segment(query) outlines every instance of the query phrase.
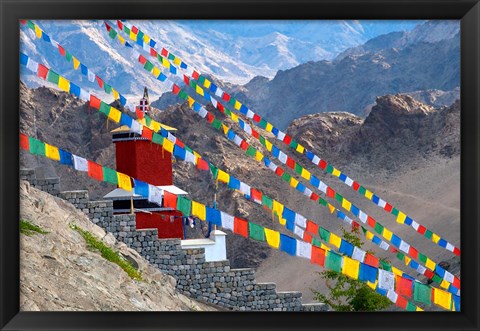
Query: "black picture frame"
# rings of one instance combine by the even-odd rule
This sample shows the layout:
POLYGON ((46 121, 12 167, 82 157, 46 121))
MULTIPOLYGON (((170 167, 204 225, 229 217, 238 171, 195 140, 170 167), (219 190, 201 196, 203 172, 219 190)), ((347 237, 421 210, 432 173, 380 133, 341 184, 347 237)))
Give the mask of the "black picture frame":
POLYGON ((471 0, 369 1, 332 1, 265 1, 240 0, 231 1, 207 0, 77 1, 26 1, 0 0, 1 7, 1 102, 0 123, 1 127, 0 200, 1 221, 0 226, 0 275, 0 327, 4 330, 129 330, 246 329, 250 330, 263 329, 277 330, 292 329, 377 330, 381 329, 402 330, 479 330, 479 272, 480 265, 478 240, 480 236, 479 227, 479 120, 480 4, 476 1, 471 0), (187 313, 169 312, 57 312, 19 312, 19 149, 18 134, 19 112, 19 19, 103 19, 107 18, 148 19, 406 19, 461 19, 461 205, 462 295, 461 312, 439 312, 411 313, 404 312, 352 313, 332 313, 198 312, 187 313))

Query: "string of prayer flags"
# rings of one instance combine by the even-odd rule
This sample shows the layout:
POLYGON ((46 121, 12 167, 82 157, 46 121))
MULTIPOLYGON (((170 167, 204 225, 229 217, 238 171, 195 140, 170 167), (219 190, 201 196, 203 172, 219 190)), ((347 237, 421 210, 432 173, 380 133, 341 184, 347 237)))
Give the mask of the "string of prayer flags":
MULTIPOLYGON (((368 225, 373 227, 377 226, 378 229, 382 228, 382 233, 378 233, 383 236, 384 227, 380 225, 377 221, 349 202, 350 203, 341 203, 344 208, 347 206, 349 207, 351 212, 358 212, 358 217, 365 223, 368 218, 368 225)), ((326 185, 317 178, 320 183, 319 188, 321 190, 323 189, 328 197, 333 194, 333 198, 344 202, 345 198, 326 185)), ((397 236, 394 237, 399 239, 398 241, 392 242, 398 249, 402 244, 402 248, 409 247, 407 252, 404 254, 410 254, 411 245, 405 242, 397 236)), ((243 149, 247 150, 250 145, 244 140, 235 134, 234 142, 243 149)), ((189 104, 190 108, 193 108, 196 112, 200 113, 199 109, 203 110, 205 115, 210 114, 203 106, 199 105, 195 106, 197 101, 194 101, 193 104, 189 104)), ((267 166, 272 170, 279 176, 283 176, 284 171, 276 171, 281 168, 279 168, 275 165, 275 167, 267 166)), ((319 201, 320 197, 312 192, 310 190, 308 193, 311 199, 315 201, 319 201)), ((431 271, 436 265, 433 260, 429 259, 427 266, 431 271)), ((216 119, 213 115, 209 116, 200 116, 206 119, 216 119)), ((380 241, 379 244, 382 248, 386 249, 389 247, 380 241)), ((281 218, 279 222, 283 225, 286 223, 285 219, 281 218)), ((220 124, 218 128, 221 132, 225 134, 225 133, 220 124)), ((232 184, 237 184, 235 181, 230 184, 231 187, 237 187, 232 184)), ((277 215, 281 215, 281 213, 276 212, 277 215)), ((344 217, 345 220, 351 220, 344 217)), ((314 178, 313 174, 310 179, 314 178)), ((105 22, 106 26, 109 24, 105 22)), ((166 77, 163 82, 167 80, 166 77)), ((307 191, 302 192, 305 194, 307 191)), ((376 240, 375 236, 373 239, 376 240)), ((227 131, 227 136, 229 135, 227 131)), ((266 159, 264 156, 264 160, 266 159)), ((181 89, 178 90, 182 91, 181 89)), ((416 250, 415 248, 412 249, 416 250)))
MULTIPOLYGON (((176 69, 166 58, 186 70, 189 75, 187 85, 190 85, 198 94, 203 96, 210 100, 215 100, 214 106, 220 110, 223 106, 199 86, 195 81, 201 84, 223 100, 230 103, 234 109, 238 111, 254 122, 259 124, 260 127, 274 134, 276 138, 297 152, 305 155, 316 165, 325 171, 340 179, 344 183, 351 188, 368 199, 381 208, 395 216, 398 223, 409 225, 419 233, 438 245, 452 252, 456 255, 460 256, 460 249, 438 235, 429 230, 372 192, 366 189, 351 178, 313 153, 297 142, 290 136, 277 128, 247 107, 231 95, 220 89, 208 79, 198 72, 189 66, 181 59, 163 47, 161 53, 165 57, 158 56, 157 58, 164 67, 169 68, 171 73, 176 74, 176 69)), ((153 39, 137 28, 137 29, 150 43, 145 45, 151 55, 158 54, 154 46, 157 44, 153 39)), ((238 122, 247 133, 252 134, 252 129, 243 122, 238 122)), ((291 169, 295 169, 295 164, 291 158, 286 158, 284 164, 290 164, 291 169)), ((344 204, 348 211, 350 202, 345 199, 344 204)), ((123 22, 120 26, 127 30, 128 23, 123 22)), ((307 170, 304 170, 305 174, 304 178, 309 179, 307 175, 307 170)), ((136 34, 130 35, 131 38, 136 38, 136 34)))
MULTIPOLYGON (((378 279, 374 279, 373 274, 367 266, 363 263, 329 250, 319 248, 283 234, 280 234, 280 250, 290 255, 310 259, 311 263, 322 265, 331 270, 342 273, 354 279, 367 280, 372 288, 378 292, 389 297, 398 307, 414 311, 418 310, 400 294, 394 288, 401 288, 405 283, 397 268, 391 268, 394 272, 378 269, 378 279), (398 277, 393 277, 395 272, 398 277), (395 281, 401 283, 395 285, 395 281)), ((424 303, 432 302, 445 310, 460 310, 460 298, 452 293, 428 286, 414 281, 414 300, 424 303)), ((250 222, 236 217, 233 225, 231 224, 233 217, 221 211, 221 226, 229 229, 233 228, 234 232, 245 237, 263 241, 261 233, 262 228, 267 239, 274 231, 258 225, 253 227, 250 222)), ((190 200, 182 196, 177 196, 177 207, 186 215, 190 215, 191 205, 197 205, 196 209, 202 210, 201 203, 190 200)), ((152 185, 123 174, 117 172, 119 183, 122 181, 121 177, 125 177, 123 180, 140 186, 137 191, 144 193, 145 184, 149 187, 152 185)), ((88 165, 94 165, 95 171, 106 168, 89 160, 84 159, 88 165)), ((21 144, 23 149, 30 148, 30 138, 28 144, 21 144)), ((100 176, 90 176, 98 181, 100 176)), ((22 135, 22 141, 27 141, 26 136, 22 135)), ((205 215, 213 215, 210 212, 205 215)), ((209 216, 205 220, 210 221, 209 216)), ((40 141, 38 143, 46 144, 40 141)))

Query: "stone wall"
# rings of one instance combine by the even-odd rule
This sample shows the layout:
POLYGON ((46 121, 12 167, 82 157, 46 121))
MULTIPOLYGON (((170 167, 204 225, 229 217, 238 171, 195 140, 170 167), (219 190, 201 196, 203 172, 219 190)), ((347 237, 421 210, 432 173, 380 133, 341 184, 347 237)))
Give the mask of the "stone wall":
MULTIPOLYGON (((71 203, 77 208, 81 210, 96 224, 112 234, 116 239, 125 243, 130 247, 134 249, 151 264, 177 280, 176 287, 178 291, 198 300, 204 301, 230 309, 245 311, 255 310, 270 311, 324 311, 329 308, 324 304, 302 304, 300 292, 276 292, 276 283, 256 283, 254 268, 231 269, 229 260, 213 262, 205 262, 205 249, 182 249, 180 239, 158 239, 158 229, 136 229, 135 215, 126 214, 118 215, 113 215, 113 202, 109 200, 105 201, 89 201, 88 191, 84 190, 56 193, 59 197, 71 203)), ((23 180, 36 180, 34 172, 24 172, 23 180)), ((35 186, 48 192, 49 186, 35 186)))
POLYGON ((36 174, 34 169, 20 169, 20 180, 26 180, 34 187, 57 197, 60 192, 60 183, 59 178, 51 178, 37 179, 36 174))

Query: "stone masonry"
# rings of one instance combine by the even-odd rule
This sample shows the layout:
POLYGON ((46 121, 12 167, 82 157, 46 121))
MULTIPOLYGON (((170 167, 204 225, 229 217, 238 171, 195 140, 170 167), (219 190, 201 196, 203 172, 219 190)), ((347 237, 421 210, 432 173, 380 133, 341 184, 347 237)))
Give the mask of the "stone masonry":
POLYGON ((176 279, 176 287, 178 291, 195 299, 207 302, 230 309, 244 311, 324 311, 328 309, 327 305, 319 303, 311 304, 302 304, 300 292, 276 292, 276 283, 256 283, 255 272, 254 268, 231 269, 229 260, 210 262, 206 262, 204 249, 182 249, 180 239, 158 239, 157 229, 136 229, 135 214, 113 215, 113 202, 109 200, 105 201, 89 201, 89 195, 87 190, 58 192, 58 178, 45 180, 39 184, 33 170, 21 170, 21 179, 29 181, 35 187, 66 200, 85 213, 93 222, 136 251, 153 265, 176 279))

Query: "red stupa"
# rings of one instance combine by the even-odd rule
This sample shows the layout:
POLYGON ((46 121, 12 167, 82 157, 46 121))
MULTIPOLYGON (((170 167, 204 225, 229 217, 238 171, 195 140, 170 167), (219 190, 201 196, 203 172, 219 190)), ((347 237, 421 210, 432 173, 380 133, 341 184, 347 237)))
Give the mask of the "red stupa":
MULTIPOLYGON (((112 131, 112 139, 116 146, 116 167, 118 171, 148 183, 155 185, 161 189, 179 195, 188 193, 173 185, 172 160, 172 154, 165 150, 161 146, 150 141, 131 131, 129 127, 123 126, 112 131)), ((177 238, 184 239, 182 212, 150 202, 146 198, 125 190, 118 188, 107 194, 104 198, 113 200, 114 214, 123 214, 135 212, 136 218, 136 229, 142 229, 158 228, 158 238, 177 238)), ((144 95, 140 104, 140 109, 145 112, 149 110, 148 99, 148 92, 145 87, 144 95)), ((168 131, 177 131, 175 129, 162 124, 162 127, 168 131)))

